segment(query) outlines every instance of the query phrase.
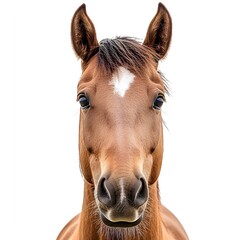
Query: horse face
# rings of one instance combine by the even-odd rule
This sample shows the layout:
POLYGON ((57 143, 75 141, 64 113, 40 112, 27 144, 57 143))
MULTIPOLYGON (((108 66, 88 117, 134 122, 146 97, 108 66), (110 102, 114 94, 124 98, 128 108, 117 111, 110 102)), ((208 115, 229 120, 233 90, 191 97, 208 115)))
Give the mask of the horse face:
POLYGON ((162 134, 161 113, 160 109, 164 99, 164 87, 159 75, 154 67, 148 69, 150 75, 136 76, 124 67, 119 67, 111 76, 101 75, 96 68, 96 61, 92 60, 84 72, 78 88, 80 105, 82 105, 80 130, 80 153, 83 152, 81 156, 82 166, 88 165, 88 169, 84 169, 91 174, 91 180, 95 186, 95 193, 97 204, 101 212, 102 219, 107 225, 116 226, 132 226, 138 224, 146 207, 148 199, 148 184, 155 181, 158 174, 155 171, 158 165, 161 165, 162 157, 162 134), (87 159, 83 157, 88 155, 87 159))
POLYGON ((82 108, 81 113, 79 139, 81 168, 85 179, 90 183, 94 184, 95 198, 102 220, 106 225, 114 227, 131 227, 140 223, 148 203, 149 186, 156 181, 159 175, 161 166, 163 149, 161 109, 164 99, 165 88, 162 80, 156 69, 156 57, 160 58, 165 55, 169 45, 171 35, 170 26, 170 16, 163 5, 159 5, 158 12, 150 24, 144 44, 148 46, 145 51, 153 48, 157 54, 143 55, 139 54, 145 48, 135 46, 136 42, 128 40, 112 45, 104 60, 106 64, 111 64, 110 71, 103 71, 99 63, 103 61, 98 50, 102 48, 98 44, 94 27, 86 12, 84 5, 78 9, 73 18, 72 29, 73 46, 77 54, 83 60, 82 64, 83 72, 78 88, 78 99, 82 108), (132 60, 128 55, 133 49, 137 49, 132 60), (122 54, 127 48, 130 41, 132 45, 126 53, 122 54), (136 60, 136 68, 130 65, 136 60), (115 61, 115 57, 120 59, 111 65, 115 61), (108 61, 109 57, 113 60, 108 61), (121 59, 125 57, 125 61, 121 59))

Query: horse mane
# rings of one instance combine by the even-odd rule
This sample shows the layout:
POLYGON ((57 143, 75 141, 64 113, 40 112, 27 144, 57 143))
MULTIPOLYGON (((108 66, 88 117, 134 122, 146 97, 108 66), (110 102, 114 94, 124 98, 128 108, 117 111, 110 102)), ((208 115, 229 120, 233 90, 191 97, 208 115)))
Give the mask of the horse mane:
POLYGON ((154 64, 159 57, 157 53, 152 49, 142 44, 134 38, 126 37, 119 37, 112 39, 104 39, 99 43, 98 54, 98 63, 101 70, 104 69, 107 74, 112 74, 116 71, 118 67, 124 67, 135 74, 139 75, 143 75, 143 67, 150 63, 154 64))

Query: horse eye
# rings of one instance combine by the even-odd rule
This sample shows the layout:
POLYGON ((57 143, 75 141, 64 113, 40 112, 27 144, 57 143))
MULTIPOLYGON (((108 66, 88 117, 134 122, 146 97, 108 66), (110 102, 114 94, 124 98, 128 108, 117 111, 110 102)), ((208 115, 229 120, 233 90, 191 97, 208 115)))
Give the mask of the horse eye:
POLYGON ((80 94, 79 101, 81 108, 85 110, 86 109, 90 108, 90 104, 88 98, 84 95, 82 94, 81 96, 80 94))
POLYGON ((158 95, 153 104, 153 108, 156 110, 161 110, 161 108, 164 102, 164 96, 162 95, 158 95))

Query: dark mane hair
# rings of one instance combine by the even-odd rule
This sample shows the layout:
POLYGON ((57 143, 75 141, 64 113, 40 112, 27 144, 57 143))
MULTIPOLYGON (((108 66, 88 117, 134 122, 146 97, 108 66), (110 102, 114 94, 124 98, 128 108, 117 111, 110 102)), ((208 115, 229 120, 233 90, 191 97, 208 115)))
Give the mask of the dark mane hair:
POLYGON ((134 38, 126 37, 118 37, 114 39, 105 39, 99 42, 98 57, 98 63, 100 68, 105 70, 108 74, 112 74, 118 67, 126 67, 130 71, 136 74, 143 74, 143 68, 146 64, 155 63, 155 60, 159 59, 158 53, 157 55, 154 50, 142 44, 134 38))

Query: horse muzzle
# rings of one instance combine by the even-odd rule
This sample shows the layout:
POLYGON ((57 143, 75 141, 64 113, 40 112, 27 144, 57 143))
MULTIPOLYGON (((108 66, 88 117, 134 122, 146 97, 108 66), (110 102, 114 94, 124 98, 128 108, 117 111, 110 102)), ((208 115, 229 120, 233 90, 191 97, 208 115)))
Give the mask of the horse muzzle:
POLYGON ((110 179, 103 177, 99 180, 97 188, 96 197, 98 201, 98 207, 101 213, 101 218, 104 224, 111 227, 132 227, 137 225, 141 222, 147 202, 148 198, 148 186, 146 181, 144 177, 136 178, 132 179, 122 178, 117 178, 117 180, 110 179))

